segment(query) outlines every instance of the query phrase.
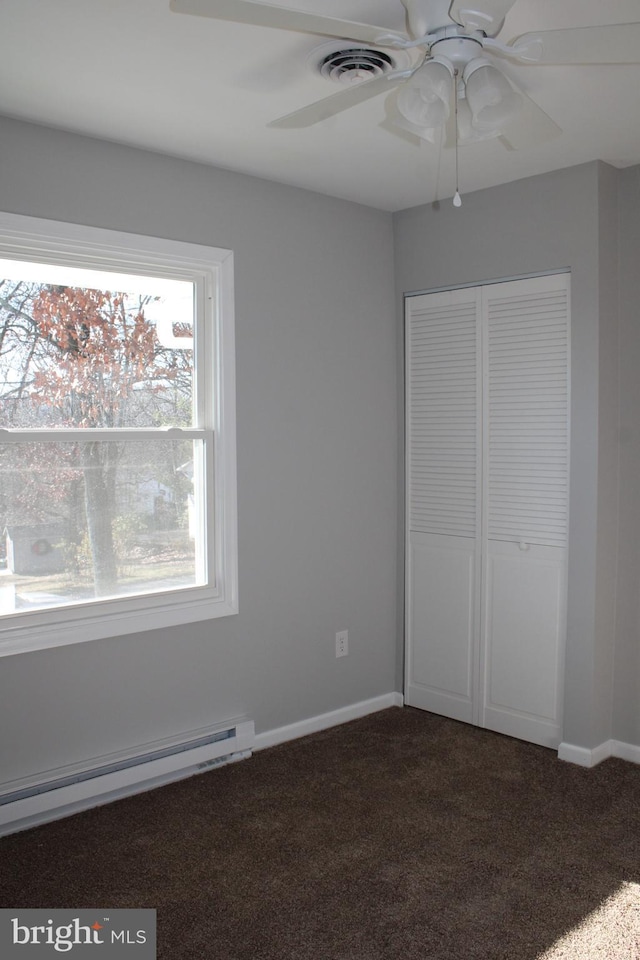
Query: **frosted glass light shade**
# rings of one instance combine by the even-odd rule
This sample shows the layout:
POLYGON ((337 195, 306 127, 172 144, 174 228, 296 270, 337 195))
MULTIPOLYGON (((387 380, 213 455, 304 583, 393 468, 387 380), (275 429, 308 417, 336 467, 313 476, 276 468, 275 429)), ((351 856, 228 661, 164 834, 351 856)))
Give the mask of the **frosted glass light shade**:
POLYGON ((452 87, 453 70, 442 61, 430 60, 416 71, 409 81, 405 83, 398 94, 397 107, 401 115, 412 125, 428 129, 432 129, 445 124, 449 116, 452 87))
POLYGON ((466 97, 471 113, 472 125, 480 130, 499 130, 512 118, 519 108, 521 101, 520 96, 516 93, 507 79, 501 72, 489 63, 471 61, 465 69, 464 76, 466 97))
POLYGON ((460 144, 473 143, 495 138, 500 137, 501 130, 497 128, 493 129, 482 127, 474 126, 472 122, 472 113, 465 97, 458 100, 457 114, 458 126, 458 141, 460 144))

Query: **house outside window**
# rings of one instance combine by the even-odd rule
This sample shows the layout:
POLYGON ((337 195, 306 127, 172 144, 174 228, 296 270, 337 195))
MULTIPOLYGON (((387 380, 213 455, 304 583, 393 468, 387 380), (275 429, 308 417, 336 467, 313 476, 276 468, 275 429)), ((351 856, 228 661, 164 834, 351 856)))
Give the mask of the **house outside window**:
POLYGON ((237 612, 233 262, 231 251, 0 214, 0 655, 227 615, 237 612))

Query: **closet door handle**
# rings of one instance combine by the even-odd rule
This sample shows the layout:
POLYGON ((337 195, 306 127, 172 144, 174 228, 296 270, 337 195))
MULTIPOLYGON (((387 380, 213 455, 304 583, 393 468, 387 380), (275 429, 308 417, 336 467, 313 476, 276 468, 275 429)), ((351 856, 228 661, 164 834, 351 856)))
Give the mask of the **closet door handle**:
POLYGON ((527 551, 530 549, 530 545, 524 541, 520 541, 519 544, 519 549, 522 551, 527 551))

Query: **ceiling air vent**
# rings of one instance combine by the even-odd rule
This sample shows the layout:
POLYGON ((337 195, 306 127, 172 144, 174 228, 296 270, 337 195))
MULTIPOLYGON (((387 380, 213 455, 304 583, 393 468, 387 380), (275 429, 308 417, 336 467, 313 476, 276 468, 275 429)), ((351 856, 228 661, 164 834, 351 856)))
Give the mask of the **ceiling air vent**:
POLYGON ((372 79, 388 73, 395 68, 395 62, 391 57, 382 51, 368 48, 351 47, 332 51, 319 62, 318 69, 323 77, 337 83, 348 84, 362 80, 372 79))

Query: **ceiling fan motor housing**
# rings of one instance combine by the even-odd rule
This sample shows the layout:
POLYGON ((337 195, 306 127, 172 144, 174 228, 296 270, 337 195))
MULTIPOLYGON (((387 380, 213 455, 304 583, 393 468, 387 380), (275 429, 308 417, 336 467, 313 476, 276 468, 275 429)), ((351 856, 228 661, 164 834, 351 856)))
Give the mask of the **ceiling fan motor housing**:
POLYGON ((431 44, 429 52, 433 56, 444 57, 450 62, 456 72, 461 73, 467 64, 482 53, 483 45, 482 35, 478 32, 471 34, 460 27, 446 27, 436 32, 436 38, 431 44))

